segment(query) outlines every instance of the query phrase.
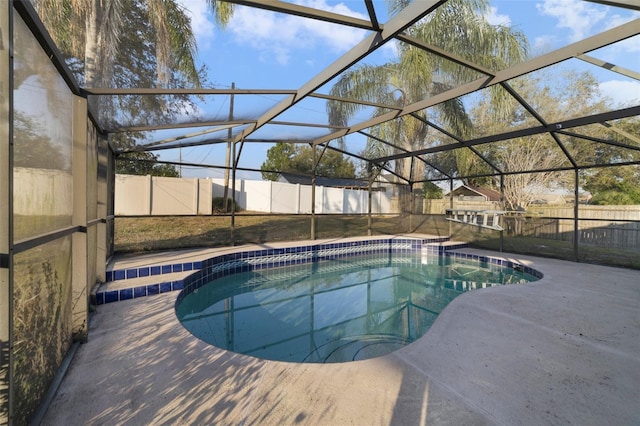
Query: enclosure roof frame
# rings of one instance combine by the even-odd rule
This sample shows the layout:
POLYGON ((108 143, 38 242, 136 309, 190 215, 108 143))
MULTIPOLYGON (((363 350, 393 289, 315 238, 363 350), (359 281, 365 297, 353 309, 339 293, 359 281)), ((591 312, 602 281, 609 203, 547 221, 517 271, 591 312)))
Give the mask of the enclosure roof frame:
MULTIPOLYGON (((444 4, 448 0, 425 0, 412 2, 383 24, 378 21, 372 0, 364 0, 369 19, 358 18, 282 1, 260 0, 230 0, 233 4, 369 31, 369 35, 306 82, 296 89, 236 88, 164 88, 82 87, 76 80, 31 3, 25 0, 15 0, 15 9, 25 21, 74 94, 88 98, 92 96, 153 96, 170 95, 197 96, 220 95, 242 96, 247 95, 275 95, 284 97, 256 118, 200 121, 110 127, 100 121, 89 102, 89 117, 101 134, 110 134, 175 129, 229 127, 242 129, 230 139, 218 138, 182 142, 187 136, 158 140, 126 150, 113 150, 117 155, 134 151, 155 151, 222 143, 241 144, 233 165, 237 165, 245 142, 277 142, 266 138, 252 138, 253 134, 266 125, 284 125, 292 127, 325 128, 329 133, 310 139, 302 137, 285 142, 308 143, 312 146, 324 146, 353 134, 368 134, 366 130, 390 120, 396 120, 408 115, 416 117, 418 112, 495 85, 502 85, 541 125, 468 140, 447 132, 457 143, 418 149, 370 159, 342 147, 337 150, 354 158, 380 165, 400 158, 415 158, 432 167, 437 168, 424 159, 424 155, 462 148, 469 149, 492 168, 498 176, 505 172, 472 147, 477 145, 504 141, 509 139, 543 133, 548 133, 555 141, 575 170, 582 168, 572 156, 557 136, 558 131, 583 125, 599 123, 635 143, 640 139, 612 125, 609 121, 640 115, 640 107, 621 108, 601 114, 556 121, 550 124, 509 85, 508 81, 574 58, 639 81, 640 72, 622 67, 591 56, 590 52, 640 34, 639 18, 518 64, 494 71, 412 36, 406 30, 444 4), (400 41, 479 73, 482 77, 413 103, 401 106, 363 100, 342 98, 316 91, 332 79, 392 40, 400 41), (337 126, 278 120, 279 116, 307 98, 323 99, 335 102, 350 102, 367 107, 388 109, 388 112, 344 126, 337 126)), ((640 10, 640 4, 633 0, 583 0, 594 3, 636 11, 640 10)), ((441 131, 435 123, 425 123, 441 131)), ((405 178, 408 182, 414 182, 411 176, 405 178)), ((382 141, 391 146, 398 146, 388 141, 382 141)), ((582 137, 576 133, 571 136, 582 137)))

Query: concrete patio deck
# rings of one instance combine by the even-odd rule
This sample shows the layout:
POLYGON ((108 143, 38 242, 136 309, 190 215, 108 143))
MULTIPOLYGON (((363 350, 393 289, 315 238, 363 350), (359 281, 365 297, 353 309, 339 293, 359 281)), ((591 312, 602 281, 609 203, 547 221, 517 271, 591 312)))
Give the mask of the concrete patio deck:
MULTIPOLYGON (((591 425, 640 425, 640 271, 622 269, 493 252, 466 249, 462 251, 516 260, 544 272, 544 278, 533 283, 478 290, 460 295, 443 311, 427 334, 407 347, 384 357, 342 364, 296 364, 262 360, 221 350, 201 342, 182 327, 174 313, 175 292, 101 305, 91 319, 89 341, 80 347, 42 423, 48 425, 256 424, 263 425, 426 425, 545 425, 568 424, 591 425)), ((130 257, 122 261, 135 262, 137 258, 130 257)))

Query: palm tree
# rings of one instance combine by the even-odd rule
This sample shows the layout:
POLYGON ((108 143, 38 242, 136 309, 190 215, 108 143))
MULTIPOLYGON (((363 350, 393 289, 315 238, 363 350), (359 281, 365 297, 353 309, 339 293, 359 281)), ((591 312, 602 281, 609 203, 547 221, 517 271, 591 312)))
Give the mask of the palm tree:
MULTIPOLYGON (((156 78, 158 85, 167 85, 170 81, 173 73, 177 73, 188 82, 199 88, 201 80, 195 64, 197 48, 190 19, 185 10, 176 0, 37 0, 36 5, 39 15, 63 52, 83 63, 84 87, 109 86, 112 82, 114 65, 119 53, 126 47, 121 41, 125 34, 132 35, 141 30, 138 26, 131 27, 127 17, 134 14, 145 19, 155 38, 155 50, 156 78)), ((219 25, 225 26, 233 14, 233 4, 214 0, 209 0, 209 4, 219 25)))
MULTIPOLYGON (((39 14, 60 49, 68 57, 67 62, 84 87, 174 87, 187 86, 199 88, 206 77, 205 69, 198 70, 196 66, 197 47, 189 16, 177 0, 38 0, 36 6, 39 14)), ((161 124, 179 120, 184 112, 195 104, 189 95, 126 96, 104 96, 90 98, 91 105, 106 126, 131 123, 161 124)), ((233 4, 214 0, 207 0, 218 24, 224 27, 233 15, 233 4)), ((114 134, 111 139, 114 145, 126 150, 147 137, 143 132, 114 134)), ((147 158, 148 154, 133 152, 119 158, 132 160, 131 164, 138 164, 140 171, 145 171, 148 165, 137 161, 140 157, 147 158)))
MULTIPOLYGON (((331 95, 400 107, 414 103, 479 77, 478 72, 436 55, 430 54, 414 44, 399 44, 397 60, 377 66, 363 65, 345 72, 331 90, 331 95)), ((520 62, 527 56, 527 42, 525 36, 504 26, 492 26, 484 17, 490 8, 487 0, 451 0, 435 10, 432 14, 409 29, 406 36, 442 49, 491 70, 495 70, 509 64, 520 62)), ((407 116, 381 124, 371 130, 373 138, 369 138, 363 157, 372 158, 394 154, 395 148, 379 141, 387 141, 402 150, 410 151, 426 147, 429 126, 424 122, 426 114, 423 110, 414 117, 407 116)), ((454 135, 464 138, 472 126, 461 100, 452 100, 437 105, 436 112, 441 120, 454 135)), ((354 103, 330 101, 327 106, 331 125, 346 126, 350 118, 364 106, 354 103)), ((395 172, 411 182, 422 179, 424 175, 424 164, 418 161, 413 164, 405 158, 395 160, 395 172)), ((408 0, 390 0, 390 12, 394 13, 406 6, 408 0)), ((457 157, 458 168, 469 167, 469 158, 463 153, 457 157)), ((498 105, 504 100, 497 90, 491 100, 498 105)), ((378 108, 373 115, 388 113, 389 109, 378 108)))

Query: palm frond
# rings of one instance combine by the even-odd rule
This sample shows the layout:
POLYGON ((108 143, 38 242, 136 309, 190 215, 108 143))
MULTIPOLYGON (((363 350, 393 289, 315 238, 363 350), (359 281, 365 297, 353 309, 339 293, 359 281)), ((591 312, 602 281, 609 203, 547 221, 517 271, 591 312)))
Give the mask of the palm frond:
POLYGON ((228 23, 233 15, 234 8, 234 4, 229 2, 222 1, 216 0, 209 0, 209 4, 216 21, 220 26, 224 28, 228 23))
POLYGON ((185 9, 174 0, 148 0, 149 19, 155 31, 156 37, 155 43, 156 50, 157 79, 159 84, 166 86, 171 80, 174 73, 177 73, 187 81, 196 87, 200 87, 199 75, 195 63, 197 52, 196 40, 191 27, 191 20, 185 9))
MULTIPOLYGON (((385 103, 390 101, 392 98, 388 89, 391 83, 390 76, 394 74, 397 64, 389 64, 381 66, 374 66, 366 65, 355 68, 342 74, 338 81, 331 89, 330 95, 347 99, 355 99, 364 101, 385 103)), ((358 111, 365 107, 361 104, 345 101, 332 100, 327 103, 327 111, 329 118, 329 124, 339 126, 346 126, 350 118, 354 116, 358 111)))

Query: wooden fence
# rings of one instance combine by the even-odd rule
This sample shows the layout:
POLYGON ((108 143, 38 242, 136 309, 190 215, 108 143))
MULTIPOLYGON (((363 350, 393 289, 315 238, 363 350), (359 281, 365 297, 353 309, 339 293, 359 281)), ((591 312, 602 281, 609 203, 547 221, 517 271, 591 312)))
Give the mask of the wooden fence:
MULTIPOLYGON (((603 220, 582 220, 578 220, 578 232, 579 244, 583 244, 604 247, 626 249, 640 249, 640 222, 634 222, 603 220)), ((520 216, 509 216, 503 217, 503 226, 505 230, 505 235, 512 236, 518 235, 570 242, 574 240, 574 221, 569 219, 529 216, 522 215, 520 216)))

